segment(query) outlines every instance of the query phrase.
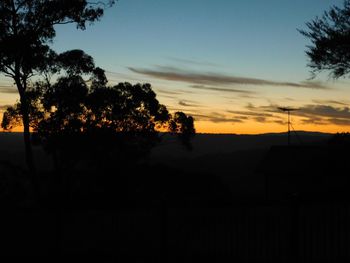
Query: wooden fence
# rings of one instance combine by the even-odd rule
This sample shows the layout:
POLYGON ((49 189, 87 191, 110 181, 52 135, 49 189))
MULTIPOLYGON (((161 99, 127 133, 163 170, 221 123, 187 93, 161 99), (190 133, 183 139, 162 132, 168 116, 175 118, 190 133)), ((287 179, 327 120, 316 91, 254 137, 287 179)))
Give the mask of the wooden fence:
POLYGON ((264 262, 350 262, 350 204, 345 202, 292 202, 268 204, 249 204, 218 207, 176 207, 168 205, 156 205, 140 208, 101 210, 20 210, 4 210, 1 214, 1 241, 0 256, 44 257, 63 256, 80 258, 84 257, 101 259, 105 258, 116 261, 121 259, 125 262, 264 262))

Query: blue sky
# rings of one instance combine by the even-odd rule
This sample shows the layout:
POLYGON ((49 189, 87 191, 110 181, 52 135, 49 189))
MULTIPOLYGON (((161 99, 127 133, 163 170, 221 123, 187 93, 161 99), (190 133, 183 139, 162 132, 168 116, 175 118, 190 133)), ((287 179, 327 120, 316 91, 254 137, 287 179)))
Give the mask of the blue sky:
MULTIPOLYGON (((281 131, 285 128, 283 116, 268 109, 279 105, 295 106, 302 108, 315 110, 315 118, 302 116, 296 119, 296 126, 302 129, 326 131, 349 130, 345 120, 341 125, 318 120, 324 115, 328 118, 335 117, 330 113, 319 113, 319 107, 328 107, 325 112, 344 111, 347 115, 350 96, 350 89, 346 89, 347 80, 332 81, 328 79, 326 73, 318 77, 316 86, 312 88, 303 84, 310 77, 305 51, 308 41, 296 30, 305 28, 305 23, 320 15, 332 5, 341 5, 343 0, 175 0, 119 0, 113 8, 107 10, 101 21, 83 31, 79 31, 72 25, 59 26, 52 46, 58 52, 76 48, 81 49, 94 57, 96 64, 106 70, 111 84, 122 81, 139 82, 150 82, 159 96, 159 100, 173 110, 182 110, 195 116, 198 131, 205 132, 254 133, 273 131, 281 131), (312 128, 306 125, 308 121, 314 121, 312 128), (326 89, 318 88, 317 84, 328 87, 326 89), (201 81, 204 76, 208 81, 201 81), (284 85, 290 82, 294 85, 284 85)), ((350 113, 343 118, 350 118, 350 113)))
POLYGON ((297 32, 297 28, 304 28, 306 22, 320 14, 334 3, 340 5, 343 1, 325 0, 262 0, 219 0, 215 1, 203 0, 120 0, 114 8, 108 10, 102 20, 85 31, 79 32, 71 25, 57 27, 57 37, 54 43, 55 49, 59 51, 75 48, 81 48, 95 57, 97 63, 112 71, 127 72, 125 67, 150 67, 156 65, 173 65, 184 64, 171 58, 197 61, 207 65, 185 65, 189 67, 200 66, 209 70, 263 78, 271 78, 277 80, 297 80, 309 78, 304 51, 307 40, 297 32))

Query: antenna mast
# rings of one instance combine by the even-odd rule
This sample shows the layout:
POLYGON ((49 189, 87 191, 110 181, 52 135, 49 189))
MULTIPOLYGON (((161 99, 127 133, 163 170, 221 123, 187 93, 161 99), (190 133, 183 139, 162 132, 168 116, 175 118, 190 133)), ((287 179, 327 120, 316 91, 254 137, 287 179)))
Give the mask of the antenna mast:
POLYGON ((278 107, 278 109, 283 111, 286 112, 287 112, 288 116, 288 147, 290 144, 290 131, 291 123, 290 112, 293 111, 298 110, 294 108, 284 107, 278 107))

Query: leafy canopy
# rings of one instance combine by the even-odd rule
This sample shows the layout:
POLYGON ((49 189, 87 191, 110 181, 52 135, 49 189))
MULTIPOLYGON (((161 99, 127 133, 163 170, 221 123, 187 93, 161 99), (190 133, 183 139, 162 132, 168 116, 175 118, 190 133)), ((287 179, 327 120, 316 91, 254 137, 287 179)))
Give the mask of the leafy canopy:
MULTIPOLYGON (((95 66, 92 57, 79 50, 73 50, 57 56, 53 71, 59 73, 59 78, 53 84, 49 81, 39 81, 30 86, 26 92, 30 102, 29 109, 30 125, 37 141, 41 143, 50 154, 59 152, 66 158, 88 153, 99 153, 105 158, 108 154, 115 156, 122 156, 127 159, 133 158, 137 159, 147 154, 151 148, 160 141, 160 131, 175 132, 186 146, 190 148, 190 140, 195 133, 193 118, 181 112, 176 112, 173 117, 168 111, 165 105, 160 104, 150 84, 138 84, 122 83, 112 86, 107 85, 107 80, 103 70, 95 66)), ((22 103, 18 103, 12 107, 9 107, 3 116, 2 127, 7 130, 21 124, 20 111, 22 103)))
POLYGON ((306 53, 310 61, 309 66, 312 70, 313 77, 316 73, 327 70, 332 78, 337 78, 349 75, 350 71, 350 0, 345 0, 342 8, 334 6, 327 11, 325 11, 322 17, 317 17, 312 21, 307 23, 308 30, 299 30, 302 34, 308 38, 311 42, 306 53))
POLYGON ((56 34, 55 25, 75 23, 78 29, 85 29, 87 23, 92 23, 100 18, 103 14, 105 6, 113 5, 115 1, 108 1, 88 2, 84 0, 0 0, 0 71, 6 75, 15 79, 21 95, 24 92, 27 79, 37 73, 42 73, 46 68, 50 66, 50 62, 55 53, 48 44, 52 41, 56 34))

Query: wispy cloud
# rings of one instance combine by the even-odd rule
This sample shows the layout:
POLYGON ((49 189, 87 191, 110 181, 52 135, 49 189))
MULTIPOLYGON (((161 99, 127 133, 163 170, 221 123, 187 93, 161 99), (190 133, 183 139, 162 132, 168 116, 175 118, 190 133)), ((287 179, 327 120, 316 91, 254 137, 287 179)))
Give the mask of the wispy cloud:
POLYGON ((343 126, 343 125, 348 126, 350 126, 350 120, 348 119, 344 119, 332 118, 334 119, 330 119, 329 122, 334 123, 332 124, 343 126))
MULTIPOLYGON (((252 104, 248 104, 245 110, 229 110, 222 112, 207 112, 203 113, 203 111, 195 110, 195 107, 199 105, 189 101, 183 100, 179 101, 179 105, 190 109, 192 117, 193 115, 197 121, 208 121, 216 123, 233 123, 231 124, 249 122, 270 123, 274 123, 282 125, 286 125, 286 118, 285 113, 278 109, 279 105, 273 104, 258 106, 252 104)), ((292 116, 299 117, 298 123, 301 124, 328 125, 332 124, 341 126, 348 125, 350 126, 350 107, 336 107, 327 105, 311 104, 299 106, 298 111, 294 111, 292 116)))
POLYGON ((295 99, 287 97, 285 98, 284 99, 284 100, 289 101, 295 101, 295 99))
POLYGON ((157 92, 162 94, 173 95, 179 95, 183 93, 184 92, 172 91, 161 89, 157 89, 157 92))
POLYGON ((237 89, 229 88, 212 87, 208 86, 200 85, 191 85, 190 87, 194 89, 197 89, 211 91, 226 92, 237 93, 248 94, 252 94, 255 92, 250 91, 237 89))
MULTIPOLYGON (((350 125, 350 107, 338 107, 329 105, 313 104, 307 104, 309 105, 304 105, 298 108, 298 110, 293 112, 293 116, 296 116, 304 118, 300 121, 304 124, 329 125, 327 124, 344 125, 350 125)), ((249 104, 245 107, 249 110, 253 112, 263 112, 263 114, 270 113, 280 113, 282 112, 278 109, 278 105, 273 104, 262 106, 256 106, 249 104)))
POLYGON ((251 103, 248 103, 248 104, 245 108, 250 111, 253 112, 261 112, 268 113, 266 112, 273 113, 281 113, 281 110, 278 109, 280 106, 276 104, 272 104, 260 106, 256 106, 251 103))
POLYGON ((283 82, 260 79, 255 78, 232 76, 216 73, 212 73, 208 72, 200 73, 189 71, 185 71, 177 68, 171 67, 158 67, 158 69, 144 69, 140 68, 128 67, 129 70, 135 73, 141 74, 160 79, 190 83, 194 84, 209 85, 242 85, 265 86, 280 86, 300 88, 323 89, 328 89, 328 87, 318 82, 302 82, 298 83, 290 82, 283 82))
POLYGON ((207 61, 203 61, 192 59, 187 59, 171 57, 172 56, 166 58, 168 59, 179 63, 186 64, 201 66, 207 66, 216 67, 220 67, 220 65, 218 64, 207 61))
MULTIPOLYGON (((268 113, 260 112, 260 108, 254 106, 254 110, 238 111, 229 110, 221 112, 208 112, 204 110, 198 110, 198 104, 192 101, 182 100, 184 101, 179 101, 179 105, 183 107, 188 107, 187 113, 195 118, 196 121, 207 121, 215 123, 229 123, 233 124, 240 123, 251 122, 253 121, 263 123, 272 123, 276 121, 279 121, 284 124, 282 117, 277 114, 268 113)), ((178 110, 178 109, 170 107, 172 111, 173 110, 178 110)))
POLYGON ((212 113, 204 114, 193 114, 195 120, 206 121, 208 121, 216 123, 233 123, 231 124, 238 123, 242 123, 243 121, 242 119, 238 118, 231 118, 222 114, 215 112, 210 112, 212 113))
POLYGON ((268 119, 265 117, 254 117, 253 119, 257 122, 264 123, 268 122, 268 119))
POLYGON ((180 100, 178 104, 185 107, 195 107, 199 106, 199 104, 195 102, 188 100, 180 100))
POLYGON ((275 114, 272 112, 266 112, 259 109, 250 104, 247 108, 249 110, 244 111, 240 111, 230 110, 226 111, 227 113, 232 114, 235 118, 239 118, 242 120, 253 121, 261 123, 273 123, 277 121, 280 121, 280 116, 275 114))
POLYGON ((274 120, 271 122, 281 125, 286 125, 287 123, 287 122, 282 120, 276 119, 278 120, 274 120))
POLYGON ((128 81, 133 82, 142 82, 144 81, 140 78, 135 77, 135 75, 131 74, 122 73, 111 71, 106 70, 105 73, 107 77, 109 84, 116 84, 122 82, 128 81))
POLYGON ((344 102, 346 101, 330 100, 315 100, 317 99, 313 100, 313 102, 318 104, 333 105, 348 106, 349 106, 349 103, 344 102))
POLYGON ((247 94, 242 94, 238 95, 238 97, 246 99, 260 99, 261 97, 251 95, 247 94))
POLYGON ((0 86, 0 93, 13 94, 17 94, 18 92, 16 88, 11 86, 0 86))
POLYGON ((239 115, 241 115, 255 117, 272 117, 273 115, 269 113, 254 112, 248 111, 235 111, 229 110, 226 112, 239 115))
POLYGON ((323 119, 325 118, 315 116, 312 116, 305 118, 301 120, 302 125, 303 124, 307 124, 307 125, 311 124, 318 125, 328 125, 332 122, 328 122, 330 121, 323 119))
POLYGON ((328 105, 306 105, 302 107, 295 113, 298 115, 303 116, 309 116, 309 115, 325 117, 334 118, 341 118, 350 120, 350 111, 349 107, 340 107, 342 108, 335 107, 328 105))

